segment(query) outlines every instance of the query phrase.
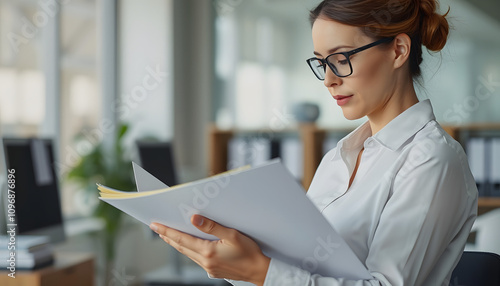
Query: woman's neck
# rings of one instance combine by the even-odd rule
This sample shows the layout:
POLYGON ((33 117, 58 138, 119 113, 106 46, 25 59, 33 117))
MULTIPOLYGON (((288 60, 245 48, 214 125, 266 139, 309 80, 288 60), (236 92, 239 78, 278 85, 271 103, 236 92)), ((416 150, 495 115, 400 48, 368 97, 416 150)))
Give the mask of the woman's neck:
POLYGON ((379 131, 392 120, 404 111, 418 102, 418 99, 413 85, 413 81, 409 81, 409 83, 393 91, 392 94, 384 104, 377 111, 373 112, 367 116, 369 120, 370 126, 372 131, 372 135, 376 134, 379 131))

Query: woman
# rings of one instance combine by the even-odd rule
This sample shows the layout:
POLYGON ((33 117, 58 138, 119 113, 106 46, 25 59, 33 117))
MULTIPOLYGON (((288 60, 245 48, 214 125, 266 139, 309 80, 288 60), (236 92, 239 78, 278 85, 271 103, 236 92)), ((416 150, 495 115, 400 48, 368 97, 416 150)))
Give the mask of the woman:
POLYGON ((477 211, 477 190, 464 153, 460 145, 447 134, 436 121, 429 100, 418 102, 413 83, 420 76, 421 46, 426 46, 429 50, 438 51, 445 45, 449 27, 445 17, 436 13, 436 0, 325 0, 311 12, 312 32, 315 58, 306 60, 316 76, 322 80, 348 120, 367 116, 368 121, 349 134, 324 156, 308 191, 308 196, 346 241, 374 278, 370 280, 348 280, 336 277, 322 277, 265 256, 251 239, 232 229, 226 228, 206 218, 195 215, 192 219, 193 224, 203 231, 219 237, 219 241, 204 241, 157 224, 150 225, 167 242, 202 266, 212 277, 246 281, 259 285, 448 285, 451 274, 461 255, 477 211))

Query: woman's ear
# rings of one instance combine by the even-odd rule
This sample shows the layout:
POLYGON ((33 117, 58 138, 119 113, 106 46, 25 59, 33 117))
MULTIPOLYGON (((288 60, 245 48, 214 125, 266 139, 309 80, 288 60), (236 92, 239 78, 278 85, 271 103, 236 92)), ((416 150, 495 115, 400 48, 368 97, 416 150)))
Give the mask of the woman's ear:
POLYGON ((394 68, 399 68, 404 65, 404 64, 408 59, 410 54, 411 46, 411 41, 410 37, 406 34, 404 33, 403 33, 396 35, 393 41, 393 46, 395 54, 394 63, 394 68))

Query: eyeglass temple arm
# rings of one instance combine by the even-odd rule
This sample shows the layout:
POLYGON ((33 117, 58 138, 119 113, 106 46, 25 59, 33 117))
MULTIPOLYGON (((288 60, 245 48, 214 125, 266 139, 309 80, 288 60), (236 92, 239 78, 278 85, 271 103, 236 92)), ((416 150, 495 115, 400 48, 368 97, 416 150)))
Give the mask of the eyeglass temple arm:
POLYGON ((383 38, 365 46, 355 49, 347 53, 350 55, 352 55, 367 49, 380 44, 383 43, 389 42, 393 40, 395 38, 393 37, 386 37, 388 38, 383 38))

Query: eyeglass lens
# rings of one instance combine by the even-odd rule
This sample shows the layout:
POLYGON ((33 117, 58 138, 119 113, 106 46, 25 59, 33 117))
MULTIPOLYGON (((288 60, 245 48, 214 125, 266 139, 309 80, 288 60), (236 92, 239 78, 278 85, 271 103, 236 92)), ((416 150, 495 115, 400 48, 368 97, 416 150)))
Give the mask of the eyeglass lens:
MULTIPOLYGON (((333 69, 334 73, 338 76, 346 76, 351 74, 351 67, 347 58, 344 54, 332 54, 326 59, 330 65, 333 69)), ((324 80, 326 71, 326 67, 321 60, 317 59, 312 59, 308 62, 315 74, 319 79, 324 80)))

